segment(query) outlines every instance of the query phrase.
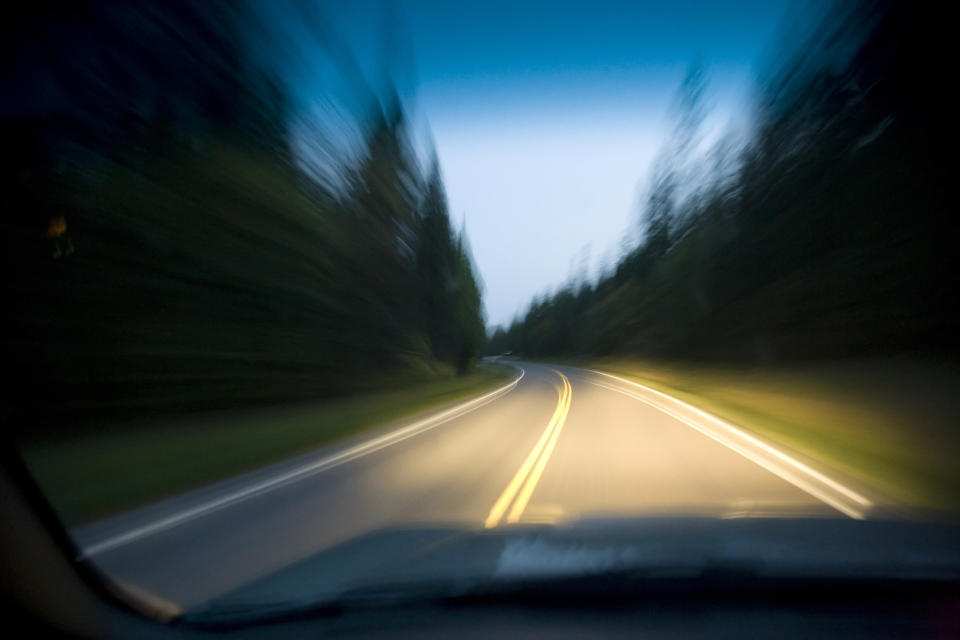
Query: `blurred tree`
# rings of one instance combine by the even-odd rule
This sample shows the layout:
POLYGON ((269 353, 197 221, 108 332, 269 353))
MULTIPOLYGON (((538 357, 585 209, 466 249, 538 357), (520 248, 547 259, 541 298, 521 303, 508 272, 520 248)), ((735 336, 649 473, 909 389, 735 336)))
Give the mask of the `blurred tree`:
POLYGON ((208 5, 178 0, 167 3, 88 3, 20 12, 5 28, 5 51, 19 66, 5 78, 0 125, 9 148, 3 159, 5 298, 12 304, 2 339, 17 383, 5 391, 3 408, 11 418, 38 428, 57 428, 81 420, 323 397, 416 378, 440 359, 465 373, 481 345, 484 333, 479 291, 462 238, 452 236, 439 171, 425 177, 411 141, 401 100, 389 86, 379 98, 360 77, 348 50, 319 23, 314 55, 326 54, 349 82, 347 103, 362 102, 333 125, 351 143, 328 144, 306 161, 301 155, 326 134, 288 91, 289 63, 279 32, 271 35, 261 20, 264 7, 239 0, 208 5))
POLYGON ((705 75, 697 63, 688 70, 675 102, 676 129, 657 159, 643 215, 645 238, 587 293, 583 304, 572 308, 566 288, 531 304, 526 314, 497 337, 497 349, 548 355, 627 352, 685 357, 713 357, 755 360, 895 352, 924 349, 957 355, 953 235, 945 232, 952 218, 946 191, 949 162, 943 162, 942 137, 949 126, 948 105, 938 88, 950 75, 943 22, 934 9, 898 0, 864 0, 832 4, 805 36, 773 58, 759 87, 754 131, 742 147, 727 140, 716 150, 712 171, 695 170, 704 111, 705 75), (571 338, 566 327, 573 325, 579 341, 571 338))

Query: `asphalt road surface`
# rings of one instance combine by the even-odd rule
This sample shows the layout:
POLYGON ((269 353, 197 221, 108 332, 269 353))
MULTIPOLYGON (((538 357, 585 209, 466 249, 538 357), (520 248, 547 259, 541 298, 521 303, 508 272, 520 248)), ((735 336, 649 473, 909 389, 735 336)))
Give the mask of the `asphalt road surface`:
POLYGON ((572 519, 649 515, 689 514, 725 517, 774 515, 866 517, 873 506, 869 500, 806 462, 676 399, 616 377, 575 368, 519 363, 516 379, 481 396, 380 431, 74 530, 74 539, 94 563, 119 582, 139 587, 186 608, 196 605, 348 539, 388 526, 426 523, 492 527, 531 522, 561 522, 572 519))

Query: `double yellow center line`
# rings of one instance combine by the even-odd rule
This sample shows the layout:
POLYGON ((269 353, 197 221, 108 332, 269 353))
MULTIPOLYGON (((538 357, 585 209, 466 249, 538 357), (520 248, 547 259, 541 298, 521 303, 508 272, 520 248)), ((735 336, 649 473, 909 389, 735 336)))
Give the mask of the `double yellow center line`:
POLYGON ((564 374, 554 370, 560 376, 562 384, 559 390, 559 398, 557 406, 544 432, 522 465, 493 506, 484 524, 488 528, 498 526, 511 503, 513 504, 506 519, 507 523, 515 523, 519 520, 532 495, 552 453, 569 410, 572 392, 570 382, 564 374))

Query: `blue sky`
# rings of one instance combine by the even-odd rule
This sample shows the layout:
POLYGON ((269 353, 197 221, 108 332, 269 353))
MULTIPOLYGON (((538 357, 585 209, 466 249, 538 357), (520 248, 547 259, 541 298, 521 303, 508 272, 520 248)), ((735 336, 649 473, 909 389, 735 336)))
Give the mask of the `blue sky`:
MULTIPOLYGON (((507 323, 536 295, 558 288, 587 256, 591 275, 605 263, 615 262, 626 234, 633 233, 638 224, 637 204, 644 189, 649 165, 669 130, 668 108, 688 63, 699 55, 708 67, 713 114, 708 124, 715 132, 744 120, 754 64, 780 25, 785 1, 693 2, 440 2, 399 0, 392 9, 401 34, 385 57, 401 73, 400 85, 414 96, 414 106, 436 145, 455 225, 465 224, 484 286, 488 325, 507 323)), ((383 4, 367 0, 339 6, 340 11, 383 32, 383 4)))

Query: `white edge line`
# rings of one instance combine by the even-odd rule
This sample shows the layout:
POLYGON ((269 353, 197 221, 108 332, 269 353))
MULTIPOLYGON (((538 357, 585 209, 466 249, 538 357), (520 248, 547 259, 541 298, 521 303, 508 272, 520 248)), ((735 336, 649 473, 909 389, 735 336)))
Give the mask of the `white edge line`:
POLYGON ((613 375, 598 371, 591 371, 599 374, 627 383, 672 401, 690 410, 733 433, 760 447, 817 479, 864 506, 872 506, 871 501, 812 468, 800 462, 759 439, 702 410, 679 399, 644 385, 613 375))
POLYGON ((364 456, 425 432, 468 413, 513 390, 524 376, 526 371, 519 366, 520 374, 504 385, 479 397, 467 401, 444 411, 342 451, 252 485, 246 488, 156 521, 83 548, 80 557, 87 557, 99 554, 171 528, 249 498, 364 456))
MULTIPOLYGON (((751 435, 700 409, 672 396, 649 387, 611 374, 594 370, 587 370, 592 373, 608 377, 633 386, 671 401, 758 447, 793 467, 798 471, 821 483, 862 506, 868 508, 872 506, 872 502, 863 496, 751 435)), ((862 510, 845 504, 812 485, 809 481, 797 476, 794 472, 777 465, 698 424, 694 421, 677 414, 647 399, 624 390, 589 381, 593 384, 628 396, 641 401, 666 413, 730 448, 852 518, 861 519, 865 516, 862 510)))
POLYGON ((748 459, 801 489, 844 514, 855 519, 863 519, 864 515, 862 511, 853 508, 815 487, 810 482, 773 462, 747 450, 733 442, 681 415, 673 412, 642 397, 629 391, 602 384, 591 380, 590 384, 622 394, 645 403, 690 426, 710 438, 740 454, 748 459))

